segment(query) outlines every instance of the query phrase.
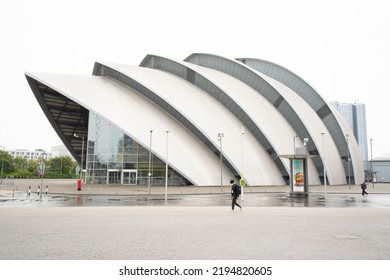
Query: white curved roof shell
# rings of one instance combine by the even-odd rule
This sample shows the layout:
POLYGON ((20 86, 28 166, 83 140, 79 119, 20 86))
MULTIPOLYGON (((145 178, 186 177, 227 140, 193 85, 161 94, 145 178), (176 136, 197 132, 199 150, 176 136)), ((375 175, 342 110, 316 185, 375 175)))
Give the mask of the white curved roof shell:
MULTIPOLYGON (((170 166, 195 185, 219 185, 221 173, 220 160, 218 152, 221 144, 218 140, 217 133, 224 133, 222 140, 224 165, 222 174, 225 185, 234 176, 244 173, 249 185, 281 185, 286 183, 286 175, 290 167, 287 159, 274 159, 270 154, 284 155, 293 153, 293 139, 298 134, 290 120, 286 117, 256 89, 244 81, 221 71, 187 62, 174 61, 166 59, 168 69, 151 68, 99 62, 95 65, 94 76, 64 75, 60 74, 26 73, 27 78, 42 108, 62 140, 75 157, 80 157, 80 150, 75 147, 69 139, 73 134, 60 125, 60 120, 50 116, 50 109, 41 95, 43 91, 42 85, 72 101, 85 111, 91 111, 108 120, 146 148, 149 144, 149 131, 153 129, 153 143, 152 152, 164 160, 165 158, 167 135, 165 131, 169 131, 169 151, 168 162, 170 166), (200 81, 207 81, 204 87, 199 86, 200 81), (222 96, 213 96, 213 90, 222 96), (244 123, 244 118, 250 121, 244 123)), ((318 115, 306 101, 289 87, 278 81, 260 72, 252 70, 283 97, 310 133, 309 137, 317 149, 322 161, 326 161, 327 177, 330 184, 345 184, 347 176, 339 150, 326 125, 318 115)), ((363 179, 361 158, 355 141, 351 137, 350 150, 355 180, 359 181, 363 179)), ((318 163, 308 159, 309 184, 320 184, 322 174, 319 170, 318 163)), ((350 131, 340 119, 337 124, 346 134, 350 131)), ((296 146, 301 147, 304 134, 296 138, 296 146)))
MULTIPOLYGON (((163 111, 159 110, 154 104, 148 101, 136 92, 110 78, 105 77, 87 76, 78 76, 47 74, 30 74, 33 78, 44 83, 64 95, 79 103, 86 108, 95 112, 105 119, 109 120, 125 132, 134 139, 145 146, 148 146, 149 140, 149 131, 154 130, 154 138, 153 153, 164 159, 166 156, 166 131, 170 131, 168 140, 170 151, 168 158, 169 164, 185 176, 192 179, 194 184, 203 185, 207 185, 220 180, 220 166, 218 158, 208 152, 204 146, 185 129, 181 126, 171 117, 163 111), (126 106, 123 104, 131 104, 131 109, 126 106), (143 119, 142 122, 138 122, 140 115, 143 119), (207 168, 205 168, 205 162, 209 162, 207 168)), ((230 178, 233 176, 225 167, 223 171, 225 177, 230 178)))

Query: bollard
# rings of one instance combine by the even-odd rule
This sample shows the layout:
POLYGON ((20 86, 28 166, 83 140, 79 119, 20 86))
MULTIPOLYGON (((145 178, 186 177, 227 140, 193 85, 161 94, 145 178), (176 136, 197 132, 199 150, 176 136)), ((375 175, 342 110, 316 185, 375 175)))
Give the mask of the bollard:
POLYGON ((40 186, 38 186, 37 196, 38 195, 39 197, 40 193, 40 186))
POLYGON ((45 191, 47 197, 48 191, 48 186, 46 184, 46 190, 45 191))
POLYGON ((31 186, 29 186, 28 191, 28 197, 30 197, 31 193, 31 186))
POLYGON ((81 179, 78 179, 77 182, 77 191, 81 191, 82 186, 82 182, 81 179))

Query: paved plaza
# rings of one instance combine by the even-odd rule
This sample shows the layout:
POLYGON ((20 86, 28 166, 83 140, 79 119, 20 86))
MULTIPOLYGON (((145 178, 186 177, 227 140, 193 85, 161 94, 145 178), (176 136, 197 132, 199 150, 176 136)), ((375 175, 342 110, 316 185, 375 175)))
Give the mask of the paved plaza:
MULTIPOLYGON (((390 259, 390 222, 389 185, 369 186, 369 196, 362 198, 358 186, 341 186, 336 191, 330 186, 325 197, 322 186, 315 187, 307 200, 289 200, 288 189, 262 190, 247 192, 243 204, 243 211, 230 211, 230 198, 228 193, 218 194, 216 188, 197 190, 198 194, 170 194, 167 204, 157 192, 153 199, 146 199, 144 195, 117 193, 116 187, 100 190, 91 186, 80 191, 76 191, 74 182, 70 182, 69 190, 58 185, 54 188, 61 194, 54 192, 38 201, 35 192, 33 197, 27 200, 20 184, 16 194, 9 188, 2 187, 0 207, 0 260, 45 260, 49 259, 62 260, 118 260, 123 259, 146 260, 165 259, 194 260, 231 260, 235 259, 296 260, 386 260, 390 259), (92 193, 91 189, 104 193, 92 193), (346 199, 349 203, 338 203, 346 199), (145 201, 142 206, 138 201, 145 201)), ((136 192, 137 186, 119 191, 136 192)))

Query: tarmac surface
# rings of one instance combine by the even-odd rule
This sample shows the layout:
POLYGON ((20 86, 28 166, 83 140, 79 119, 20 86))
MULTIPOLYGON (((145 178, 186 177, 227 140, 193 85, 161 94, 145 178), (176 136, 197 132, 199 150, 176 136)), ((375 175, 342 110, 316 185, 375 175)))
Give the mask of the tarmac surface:
POLYGON ((314 186, 307 198, 290 196, 288 187, 267 187, 249 188, 244 192, 243 210, 230 211, 231 200, 228 186, 221 191, 221 187, 193 187, 169 188, 167 202, 162 187, 152 187, 150 196, 145 186, 83 186, 82 191, 77 191, 75 180, 47 180, 48 194, 44 192, 41 197, 36 192, 38 181, 16 180, 0 188, 0 260, 175 260, 255 260, 390 260, 390 185, 381 184, 369 185, 368 196, 362 197, 359 186, 327 186, 314 186), (33 189, 29 197, 27 190, 30 183, 33 189))

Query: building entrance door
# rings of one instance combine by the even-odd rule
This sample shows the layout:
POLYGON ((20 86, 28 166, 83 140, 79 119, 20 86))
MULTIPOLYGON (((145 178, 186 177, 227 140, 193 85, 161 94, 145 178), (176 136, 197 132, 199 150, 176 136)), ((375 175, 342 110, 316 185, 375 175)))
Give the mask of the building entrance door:
POLYGON ((116 169, 108 169, 107 172, 107 184, 121 184, 121 174, 120 170, 116 169))
POLYGON ((122 170, 122 184, 127 185, 136 185, 137 183, 137 170, 129 169, 124 169, 126 170, 122 170))

